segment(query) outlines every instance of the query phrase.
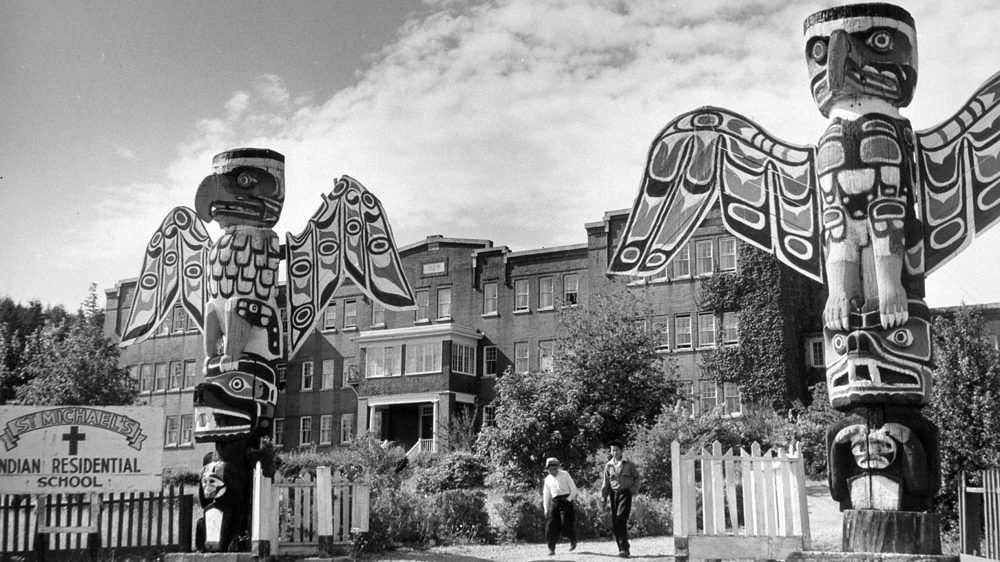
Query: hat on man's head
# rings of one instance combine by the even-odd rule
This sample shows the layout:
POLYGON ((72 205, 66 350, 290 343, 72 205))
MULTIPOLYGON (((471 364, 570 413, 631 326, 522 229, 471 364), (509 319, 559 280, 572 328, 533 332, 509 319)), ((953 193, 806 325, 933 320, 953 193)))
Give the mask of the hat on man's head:
POLYGON ((550 457, 546 459, 545 467, 546 469, 550 467, 555 466, 557 467, 561 465, 560 464, 559 460, 555 457, 550 457))

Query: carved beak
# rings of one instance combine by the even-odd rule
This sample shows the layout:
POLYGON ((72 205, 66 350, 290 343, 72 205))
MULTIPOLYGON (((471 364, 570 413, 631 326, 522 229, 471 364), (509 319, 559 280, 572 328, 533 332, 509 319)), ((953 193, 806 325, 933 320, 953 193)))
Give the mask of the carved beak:
POLYGON ((829 40, 827 68, 827 76, 830 92, 836 92, 842 89, 844 85, 845 69, 851 50, 850 37, 842 30, 834 30, 829 40))
POLYGON ((195 199, 195 210, 198 217, 206 222, 210 222, 214 219, 212 208, 214 202, 225 197, 229 180, 226 176, 219 174, 213 174, 204 178, 201 182, 197 191, 195 199))

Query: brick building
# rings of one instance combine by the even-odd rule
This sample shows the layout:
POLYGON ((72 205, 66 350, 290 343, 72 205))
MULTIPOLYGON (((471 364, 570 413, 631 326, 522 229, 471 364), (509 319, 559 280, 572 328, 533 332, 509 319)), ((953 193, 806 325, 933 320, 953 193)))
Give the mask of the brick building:
MULTIPOLYGON (((517 251, 482 240, 433 236, 400 248, 400 255, 416 297, 418 311, 390 312, 368 301, 352 284, 339 289, 319 326, 292 360, 279 367, 279 395, 274 431, 275 443, 287 449, 305 446, 333 447, 365 430, 414 450, 432 450, 446 446, 448 420, 464 412, 480 424, 491 419, 495 380, 509 367, 517 371, 550 369, 557 338, 557 312, 560 307, 586 303, 590 294, 613 282, 650 292, 655 308, 645 325, 660 332, 663 353, 673 354, 682 390, 699 410, 720 407, 735 415, 743 409, 737 386, 716 384, 700 367, 701 354, 718 346, 739 344, 737 314, 697 308, 698 278, 718 272, 737 270, 737 240, 724 229, 717 213, 710 216, 667 270, 655 278, 628 280, 606 276, 607 264, 627 219, 627 210, 608 212, 601 220, 586 224, 586 241, 575 245, 517 251)), ((167 407, 165 467, 192 471, 211 446, 193 444, 193 387, 200 379, 205 354, 200 334, 179 308, 151 339, 122 350, 121 364, 130 368, 140 387, 140 401, 167 407)), ((117 336, 126 319, 136 283, 125 279, 107 293, 107 334, 117 336)), ((797 378, 816 376, 805 368, 806 340, 802 340, 788 359, 803 368, 797 378)), ((816 291, 819 287, 787 270, 788 282, 801 284, 802 290, 816 291)))

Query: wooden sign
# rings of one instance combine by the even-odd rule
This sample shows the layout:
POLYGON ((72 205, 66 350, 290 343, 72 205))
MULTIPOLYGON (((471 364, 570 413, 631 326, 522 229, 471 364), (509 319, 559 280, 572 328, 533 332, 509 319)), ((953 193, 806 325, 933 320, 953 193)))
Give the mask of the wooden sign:
POLYGON ((35 494, 156 490, 161 487, 164 413, 162 407, 77 406, 1 406, 0 414, 0 494, 31 493, 35 494))

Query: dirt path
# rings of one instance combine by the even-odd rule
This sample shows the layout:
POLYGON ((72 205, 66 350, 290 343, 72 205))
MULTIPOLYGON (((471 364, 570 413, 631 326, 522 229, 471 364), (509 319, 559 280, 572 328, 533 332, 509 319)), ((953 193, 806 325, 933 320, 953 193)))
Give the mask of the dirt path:
MULTIPOLYGON (((567 543, 560 543, 557 547, 555 556, 547 556, 547 546, 541 543, 504 545, 468 545, 441 547, 424 550, 403 549, 372 558, 379 561, 450 562, 477 562, 481 561, 520 562, 536 561, 553 562, 569 561, 578 562, 606 562, 617 557, 617 547, 612 539, 580 541, 575 552, 569 552, 567 543)), ((837 504, 831 499, 825 482, 808 482, 807 488, 812 545, 812 550, 839 550, 841 539, 841 517, 837 504)), ((632 540, 632 560, 661 560, 672 557, 674 550, 672 536, 639 538, 632 540)))

